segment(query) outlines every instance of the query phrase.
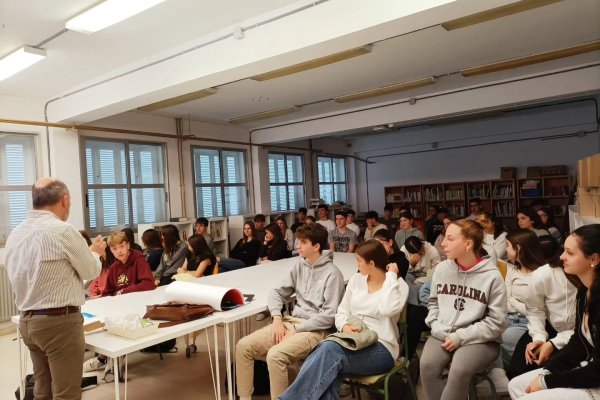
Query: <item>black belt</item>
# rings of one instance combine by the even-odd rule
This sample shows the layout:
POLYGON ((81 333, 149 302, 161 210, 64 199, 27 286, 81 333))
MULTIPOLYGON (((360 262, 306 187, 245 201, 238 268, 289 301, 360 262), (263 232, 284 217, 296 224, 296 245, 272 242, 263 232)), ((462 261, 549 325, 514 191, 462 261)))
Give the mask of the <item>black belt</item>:
POLYGON ((40 315, 54 316, 63 315, 74 313, 80 313, 80 306, 64 306, 66 307, 53 308, 34 310, 23 311, 21 314, 25 316, 40 315))

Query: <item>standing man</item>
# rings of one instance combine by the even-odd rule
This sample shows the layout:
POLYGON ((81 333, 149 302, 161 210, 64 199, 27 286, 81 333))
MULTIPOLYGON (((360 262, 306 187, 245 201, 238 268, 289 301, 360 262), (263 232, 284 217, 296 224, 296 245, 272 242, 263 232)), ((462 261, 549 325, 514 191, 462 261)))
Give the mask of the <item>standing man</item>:
POLYGON ((101 269, 99 254, 103 252, 106 246, 101 236, 97 236, 89 248, 77 229, 67 222, 71 204, 69 190, 62 181, 52 178, 42 178, 32 186, 33 210, 28 212, 26 219, 14 229, 6 244, 6 267, 11 284, 16 296, 16 304, 21 312, 19 329, 24 342, 29 349, 35 377, 34 395, 36 399, 72 400, 81 398, 81 382, 85 346, 82 315, 79 308, 85 302, 83 280, 96 279, 101 269))
POLYGON ((346 226, 346 220, 347 214, 342 211, 335 211, 335 218, 336 228, 329 232, 328 238, 329 248, 331 251, 338 252, 354 253, 358 240, 356 234, 346 226))

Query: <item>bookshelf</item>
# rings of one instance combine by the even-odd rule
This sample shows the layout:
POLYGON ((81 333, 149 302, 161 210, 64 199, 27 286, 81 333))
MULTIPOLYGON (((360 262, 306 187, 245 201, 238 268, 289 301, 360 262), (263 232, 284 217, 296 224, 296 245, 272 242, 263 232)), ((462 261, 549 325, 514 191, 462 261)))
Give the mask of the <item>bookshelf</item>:
MULTIPOLYGON (((560 175, 558 176, 547 176, 532 178, 524 178, 518 180, 518 184, 519 206, 529 206, 537 199, 545 200, 549 207, 553 210, 555 217, 561 219, 566 215, 569 196, 571 185, 571 177, 568 175, 560 175)), ((561 221, 557 220, 557 224, 561 225, 561 221)))
POLYGON ((209 219, 209 227, 208 232, 213 238, 213 242, 216 256, 221 257, 229 257, 229 251, 228 226, 227 219, 222 217, 214 217, 209 219))
POLYGON ((385 189, 385 201, 397 208, 403 205, 408 205, 415 217, 422 218, 430 205, 442 206, 448 209, 450 213, 458 217, 464 217, 469 214, 468 201, 472 198, 481 198, 482 210, 490 211, 501 218, 514 220, 517 203, 514 179, 495 179, 464 182, 453 182, 387 187, 385 189))

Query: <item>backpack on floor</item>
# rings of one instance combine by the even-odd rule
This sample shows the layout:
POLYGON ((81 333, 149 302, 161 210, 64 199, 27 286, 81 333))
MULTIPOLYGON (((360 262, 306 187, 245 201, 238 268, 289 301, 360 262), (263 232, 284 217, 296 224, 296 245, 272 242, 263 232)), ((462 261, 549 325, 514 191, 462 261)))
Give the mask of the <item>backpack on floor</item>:
POLYGON ((140 350, 141 352, 150 353, 172 353, 177 352, 176 343, 176 339, 172 339, 165 341, 149 347, 140 350))
MULTIPOLYGON (((254 389, 253 396, 262 396, 270 394, 270 383, 269 376, 268 367, 266 362, 261 360, 254 360, 254 376, 253 383, 254 389)), ((227 377, 225 379, 225 390, 228 391, 228 386, 227 377)), ((232 374, 233 372, 233 365, 231 365, 232 374)))

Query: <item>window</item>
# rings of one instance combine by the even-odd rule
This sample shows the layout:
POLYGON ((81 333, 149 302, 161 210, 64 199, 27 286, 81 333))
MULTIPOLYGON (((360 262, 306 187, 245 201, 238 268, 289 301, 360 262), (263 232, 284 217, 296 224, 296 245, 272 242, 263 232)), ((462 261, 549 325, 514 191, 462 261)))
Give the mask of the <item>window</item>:
POLYGON ((197 216, 212 217, 244 214, 248 212, 248 198, 245 165, 245 151, 192 147, 193 172, 194 180, 195 208, 197 216))
POLYGON ((319 196, 328 204, 332 204, 336 202, 342 202, 346 203, 347 193, 347 188, 345 164, 345 158, 323 157, 318 157, 317 161, 318 166, 319 196))
POLYGON ((12 230, 25 219, 28 210, 32 208, 31 185, 36 181, 36 166, 34 136, 29 135, 0 133, 0 205, 0 244, 4 243, 12 230))
POLYGON ((159 144, 132 143, 125 141, 110 141, 85 139, 85 166, 86 176, 84 188, 86 195, 89 228, 92 233, 106 233, 128 227, 135 228, 138 223, 152 223, 166 220, 166 196, 164 175, 163 146, 159 144))
POLYGON ((271 206, 271 211, 281 211, 294 210, 305 206, 304 181, 303 178, 303 160, 301 155, 280 154, 270 153, 268 158, 271 206))

